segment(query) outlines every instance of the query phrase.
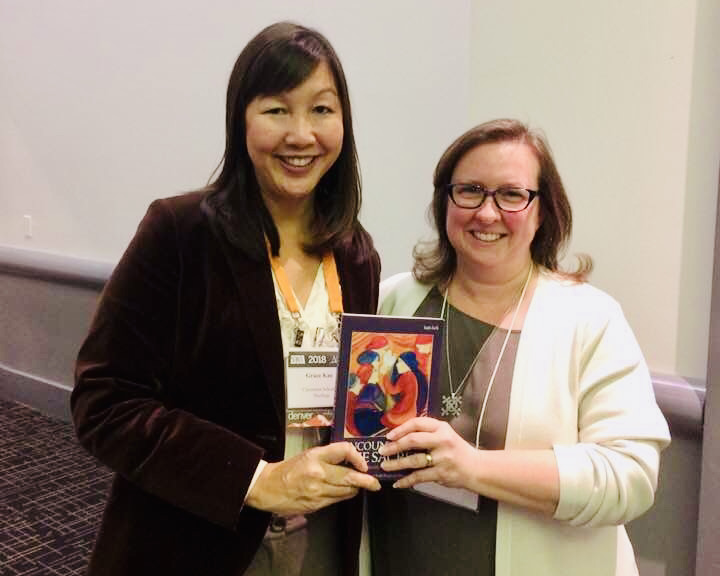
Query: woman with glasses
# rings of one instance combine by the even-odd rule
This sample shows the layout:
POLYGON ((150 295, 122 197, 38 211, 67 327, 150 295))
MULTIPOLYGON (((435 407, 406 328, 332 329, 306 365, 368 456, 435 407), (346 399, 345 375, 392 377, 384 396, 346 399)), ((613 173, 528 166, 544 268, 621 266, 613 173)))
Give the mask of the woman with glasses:
POLYGON ((534 576, 638 574, 633 553, 623 525, 647 510, 654 501, 660 453, 670 440, 667 426, 654 398, 649 372, 635 338, 615 300, 585 282, 592 266, 589 257, 581 258, 576 269, 567 271, 559 266, 560 252, 571 233, 571 209, 549 148, 542 136, 515 120, 498 120, 479 125, 462 135, 445 151, 435 171, 432 216, 439 235, 435 242, 416 245, 414 271, 387 279, 381 286, 381 314, 444 317, 445 323, 444 358, 438 390, 433 391, 437 418, 414 418, 388 432, 383 469, 409 471, 392 489, 369 495, 368 519, 374 576, 413 574, 530 574, 534 576))

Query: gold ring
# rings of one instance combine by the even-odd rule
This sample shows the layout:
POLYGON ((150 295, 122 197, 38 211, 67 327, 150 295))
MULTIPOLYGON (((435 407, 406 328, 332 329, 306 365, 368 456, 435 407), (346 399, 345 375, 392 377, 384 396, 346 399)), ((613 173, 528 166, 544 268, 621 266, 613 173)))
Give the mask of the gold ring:
POLYGON ((433 464, 433 458, 431 454, 432 453, 426 452, 425 454, 426 462, 425 467, 431 467, 433 464))

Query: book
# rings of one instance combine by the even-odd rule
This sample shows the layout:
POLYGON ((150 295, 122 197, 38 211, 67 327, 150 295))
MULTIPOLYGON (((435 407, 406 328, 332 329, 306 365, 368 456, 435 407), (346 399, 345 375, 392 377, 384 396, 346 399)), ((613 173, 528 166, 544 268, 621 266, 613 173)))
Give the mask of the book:
POLYGON ((431 407, 438 404, 438 380, 441 361, 444 320, 437 318, 385 316, 354 314, 343 314, 341 324, 332 441, 350 441, 367 461, 370 473, 382 481, 392 481, 408 473, 404 471, 390 473, 379 468, 383 458, 377 451, 385 442, 387 432, 413 417, 430 415, 431 407))

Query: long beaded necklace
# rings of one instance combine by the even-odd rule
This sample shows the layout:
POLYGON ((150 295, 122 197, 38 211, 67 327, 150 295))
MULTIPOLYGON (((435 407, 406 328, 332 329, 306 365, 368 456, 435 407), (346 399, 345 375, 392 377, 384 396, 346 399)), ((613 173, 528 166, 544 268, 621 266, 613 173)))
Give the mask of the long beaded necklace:
MULTIPOLYGON (((494 325, 492 331, 483 342, 457 388, 453 388, 452 373, 449 340, 449 320, 450 316, 448 307, 448 312, 445 324, 446 334, 445 333, 446 359, 450 394, 443 394, 441 399, 442 403, 441 416, 459 417, 462 410, 462 393, 468 381, 469 376, 487 342, 491 339, 498 327, 494 325)), ((534 269, 534 263, 531 264, 504 340, 489 381, 483 400, 476 435, 476 446, 479 439, 479 433, 490 393, 493 384, 517 316, 521 306, 534 269)), ((449 286, 445 289, 441 313, 441 317, 445 318, 449 286)))

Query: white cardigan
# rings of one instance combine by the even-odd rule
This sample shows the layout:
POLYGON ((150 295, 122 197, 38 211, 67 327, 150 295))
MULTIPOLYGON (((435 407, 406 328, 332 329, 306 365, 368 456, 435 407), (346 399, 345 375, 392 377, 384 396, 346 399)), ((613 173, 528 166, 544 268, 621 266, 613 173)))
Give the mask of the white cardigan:
MULTIPOLYGON (((638 574, 633 551, 623 525, 642 514, 652 505, 657 484, 660 451, 671 441, 667 424, 655 401, 650 375, 638 345, 617 301, 590 285, 568 282, 545 270, 539 274, 536 288, 523 326, 514 367, 505 448, 553 449, 557 460, 560 483, 559 503, 552 519, 527 510, 500 503, 497 511, 496 576, 628 576, 638 574)), ((379 314, 412 316, 431 287, 417 283, 408 272, 388 278, 381 285, 379 314)))

